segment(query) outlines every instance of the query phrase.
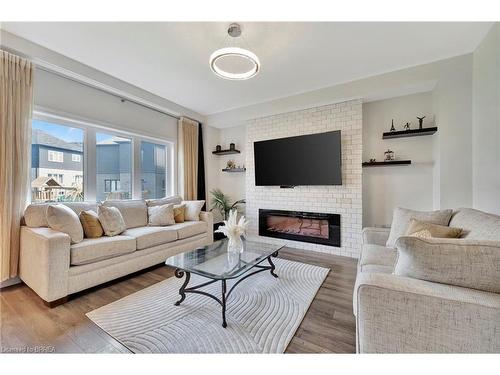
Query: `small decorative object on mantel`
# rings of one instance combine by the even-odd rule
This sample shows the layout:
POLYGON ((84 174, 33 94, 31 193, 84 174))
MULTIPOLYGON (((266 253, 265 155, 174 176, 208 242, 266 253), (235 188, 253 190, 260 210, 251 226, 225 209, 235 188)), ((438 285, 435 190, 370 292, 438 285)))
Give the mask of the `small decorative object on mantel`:
POLYGON ((369 160, 370 163, 375 163, 376 161, 376 159, 374 158, 370 159, 369 160))
POLYGON ((244 248, 242 240, 242 236, 246 237, 246 231, 248 226, 248 222, 243 215, 237 222, 237 210, 231 210, 229 214, 228 220, 224 221, 224 226, 220 226, 215 232, 223 233, 228 239, 228 252, 241 253, 243 252, 244 248))
POLYGON ((235 150, 235 143, 230 143, 230 150, 235 150))
POLYGON ((394 123, 394 119, 392 119, 390 131, 393 132, 395 131, 394 123))
POLYGON ((222 147, 221 149, 221 145, 216 145, 216 151, 221 151, 222 147))
POLYGON ((234 169, 236 167, 235 162, 234 160, 228 160, 226 166, 227 169, 234 169))
POLYGON ((427 116, 419 117, 417 116, 418 121, 419 119, 419 129, 423 129, 423 121, 426 117, 427 116))
POLYGON ((394 161, 395 159, 395 157, 394 152, 388 149, 385 153, 384 151, 385 159, 383 160, 388 161, 394 161))
POLYGON ((403 129, 406 130, 410 130, 410 122, 408 122, 404 125, 403 129))

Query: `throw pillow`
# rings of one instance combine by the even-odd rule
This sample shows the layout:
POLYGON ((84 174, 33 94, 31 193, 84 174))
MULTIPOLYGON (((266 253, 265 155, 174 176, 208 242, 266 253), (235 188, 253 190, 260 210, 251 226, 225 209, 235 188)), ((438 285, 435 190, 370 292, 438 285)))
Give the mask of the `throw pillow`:
POLYGON ((182 201, 182 204, 185 205, 185 220, 188 221, 199 221, 199 218, 201 210, 206 201, 202 200, 197 200, 195 201, 182 201))
POLYGON ((410 224, 405 234, 405 235, 417 237, 422 238, 457 238, 461 236, 462 230, 461 228, 457 228, 434 224, 428 222, 422 221, 413 218, 410 220, 410 224))
POLYGON ((185 220, 185 212, 186 206, 182 204, 178 205, 174 205, 174 219, 176 223, 183 223, 185 220))
POLYGON ((397 239, 405 234, 410 224, 410 220, 413 218, 435 224, 448 226, 453 211, 451 209, 434 211, 417 211, 398 207, 394 209, 390 233, 386 245, 387 247, 394 248, 397 239))
POLYGON ((104 232, 100 222, 99 221, 98 216, 96 212, 92 210, 86 211, 80 211, 79 218, 83 228, 84 232, 86 238, 97 238, 102 237, 104 232))
POLYGON ((148 207, 148 226, 164 226, 171 225, 175 224, 174 213, 174 204, 166 204, 164 205, 148 207))
POLYGON ((445 284, 453 285, 496 293, 500 293, 500 273, 498 267, 500 263, 500 247, 498 241, 491 241, 460 239, 426 239, 404 236, 397 241, 398 257, 394 271, 395 275, 445 284))
POLYGON ((69 235, 72 244, 78 243, 83 241, 83 229, 79 219, 76 213, 71 209, 61 204, 55 205, 49 205, 47 208, 47 218, 48 224, 51 229, 65 233, 69 235))
POLYGON ((126 230, 126 226, 123 217, 118 208, 114 207, 107 207, 103 205, 99 205, 98 210, 98 217, 104 232, 106 236, 113 236, 121 234, 122 232, 126 230))

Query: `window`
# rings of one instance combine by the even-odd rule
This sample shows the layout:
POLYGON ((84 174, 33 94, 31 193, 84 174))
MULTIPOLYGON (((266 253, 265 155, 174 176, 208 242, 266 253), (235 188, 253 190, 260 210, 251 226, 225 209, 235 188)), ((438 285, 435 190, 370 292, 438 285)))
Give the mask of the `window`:
POLYGON ((33 202, 62 201, 79 201, 83 200, 83 178, 84 173, 82 164, 76 166, 71 163, 64 163, 64 154, 76 152, 83 156, 84 131, 82 129, 40 120, 33 120, 32 125, 32 149, 31 172, 31 198, 33 202), (72 180, 75 175, 81 176, 82 178, 77 181, 72 180), (57 163, 60 165, 53 165, 57 163))
POLYGON ((120 180, 115 180, 117 179, 112 180, 108 179, 105 179, 104 182, 104 190, 106 193, 111 192, 115 192, 120 191, 120 180))
POLYGON ((64 159, 63 152, 48 150, 48 161, 51 162, 63 163, 64 159))
POLYGON ((96 175, 97 189, 96 194, 97 200, 116 199, 130 199, 132 196, 132 144, 131 139, 104 133, 96 133, 96 175), (108 186, 105 185, 107 180, 108 186))
POLYGON ((60 116, 36 112, 32 124, 31 202, 80 201, 101 201, 109 199, 160 198, 173 194, 174 179, 172 166, 173 144, 160 139, 156 140, 111 129, 79 120, 74 120, 60 116))
POLYGON ((167 160, 167 153, 166 146, 158 144, 142 141, 141 144, 141 195, 143 199, 161 198, 166 196, 166 175, 167 170, 166 166, 167 160))

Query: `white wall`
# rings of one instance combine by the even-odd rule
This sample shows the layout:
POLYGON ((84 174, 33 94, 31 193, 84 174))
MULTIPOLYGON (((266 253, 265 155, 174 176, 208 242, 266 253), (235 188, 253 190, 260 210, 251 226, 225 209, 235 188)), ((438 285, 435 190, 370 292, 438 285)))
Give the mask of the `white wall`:
POLYGON ((424 127, 434 126, 434 115, 432 109, 432 92, 427 92, 390 99, 375 101, 363 104, 363 160, 367 161, 373 157, 379 161, 384 160, 384 151, 389 149, 395 152, 396 159, 412 159, 412 164, 408 166, 375 167, 363 168, 363 226, 370 226, 391 225, 393 208, 399 206, 420 210, 431 210, 433 206, 433 175, 434 161, 433 150, 434 136, 430 136, 390 139, 382 140, 382 133, 389 131, 393 118, 396 130, 401 130, 404 123, 411 122, 411 129, 419 127, 417 117, 427 116, 424 120, 424 127))
POLYGON ((473 129, 472 136, 473 158, 473 206, 484 211, 500 214, 500 24, 496 23, 474 53, 473 58, 473 129))

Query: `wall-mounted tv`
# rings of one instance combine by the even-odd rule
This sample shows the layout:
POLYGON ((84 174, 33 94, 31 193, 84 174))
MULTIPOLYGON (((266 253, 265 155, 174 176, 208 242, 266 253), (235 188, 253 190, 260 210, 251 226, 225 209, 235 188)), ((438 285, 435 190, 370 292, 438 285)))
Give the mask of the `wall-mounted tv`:
POLYGON ((341 130, 329 132, 254 142, 255 182, 256 186, 286 186, 313 185, 342 185, 341 152, 341 130))

